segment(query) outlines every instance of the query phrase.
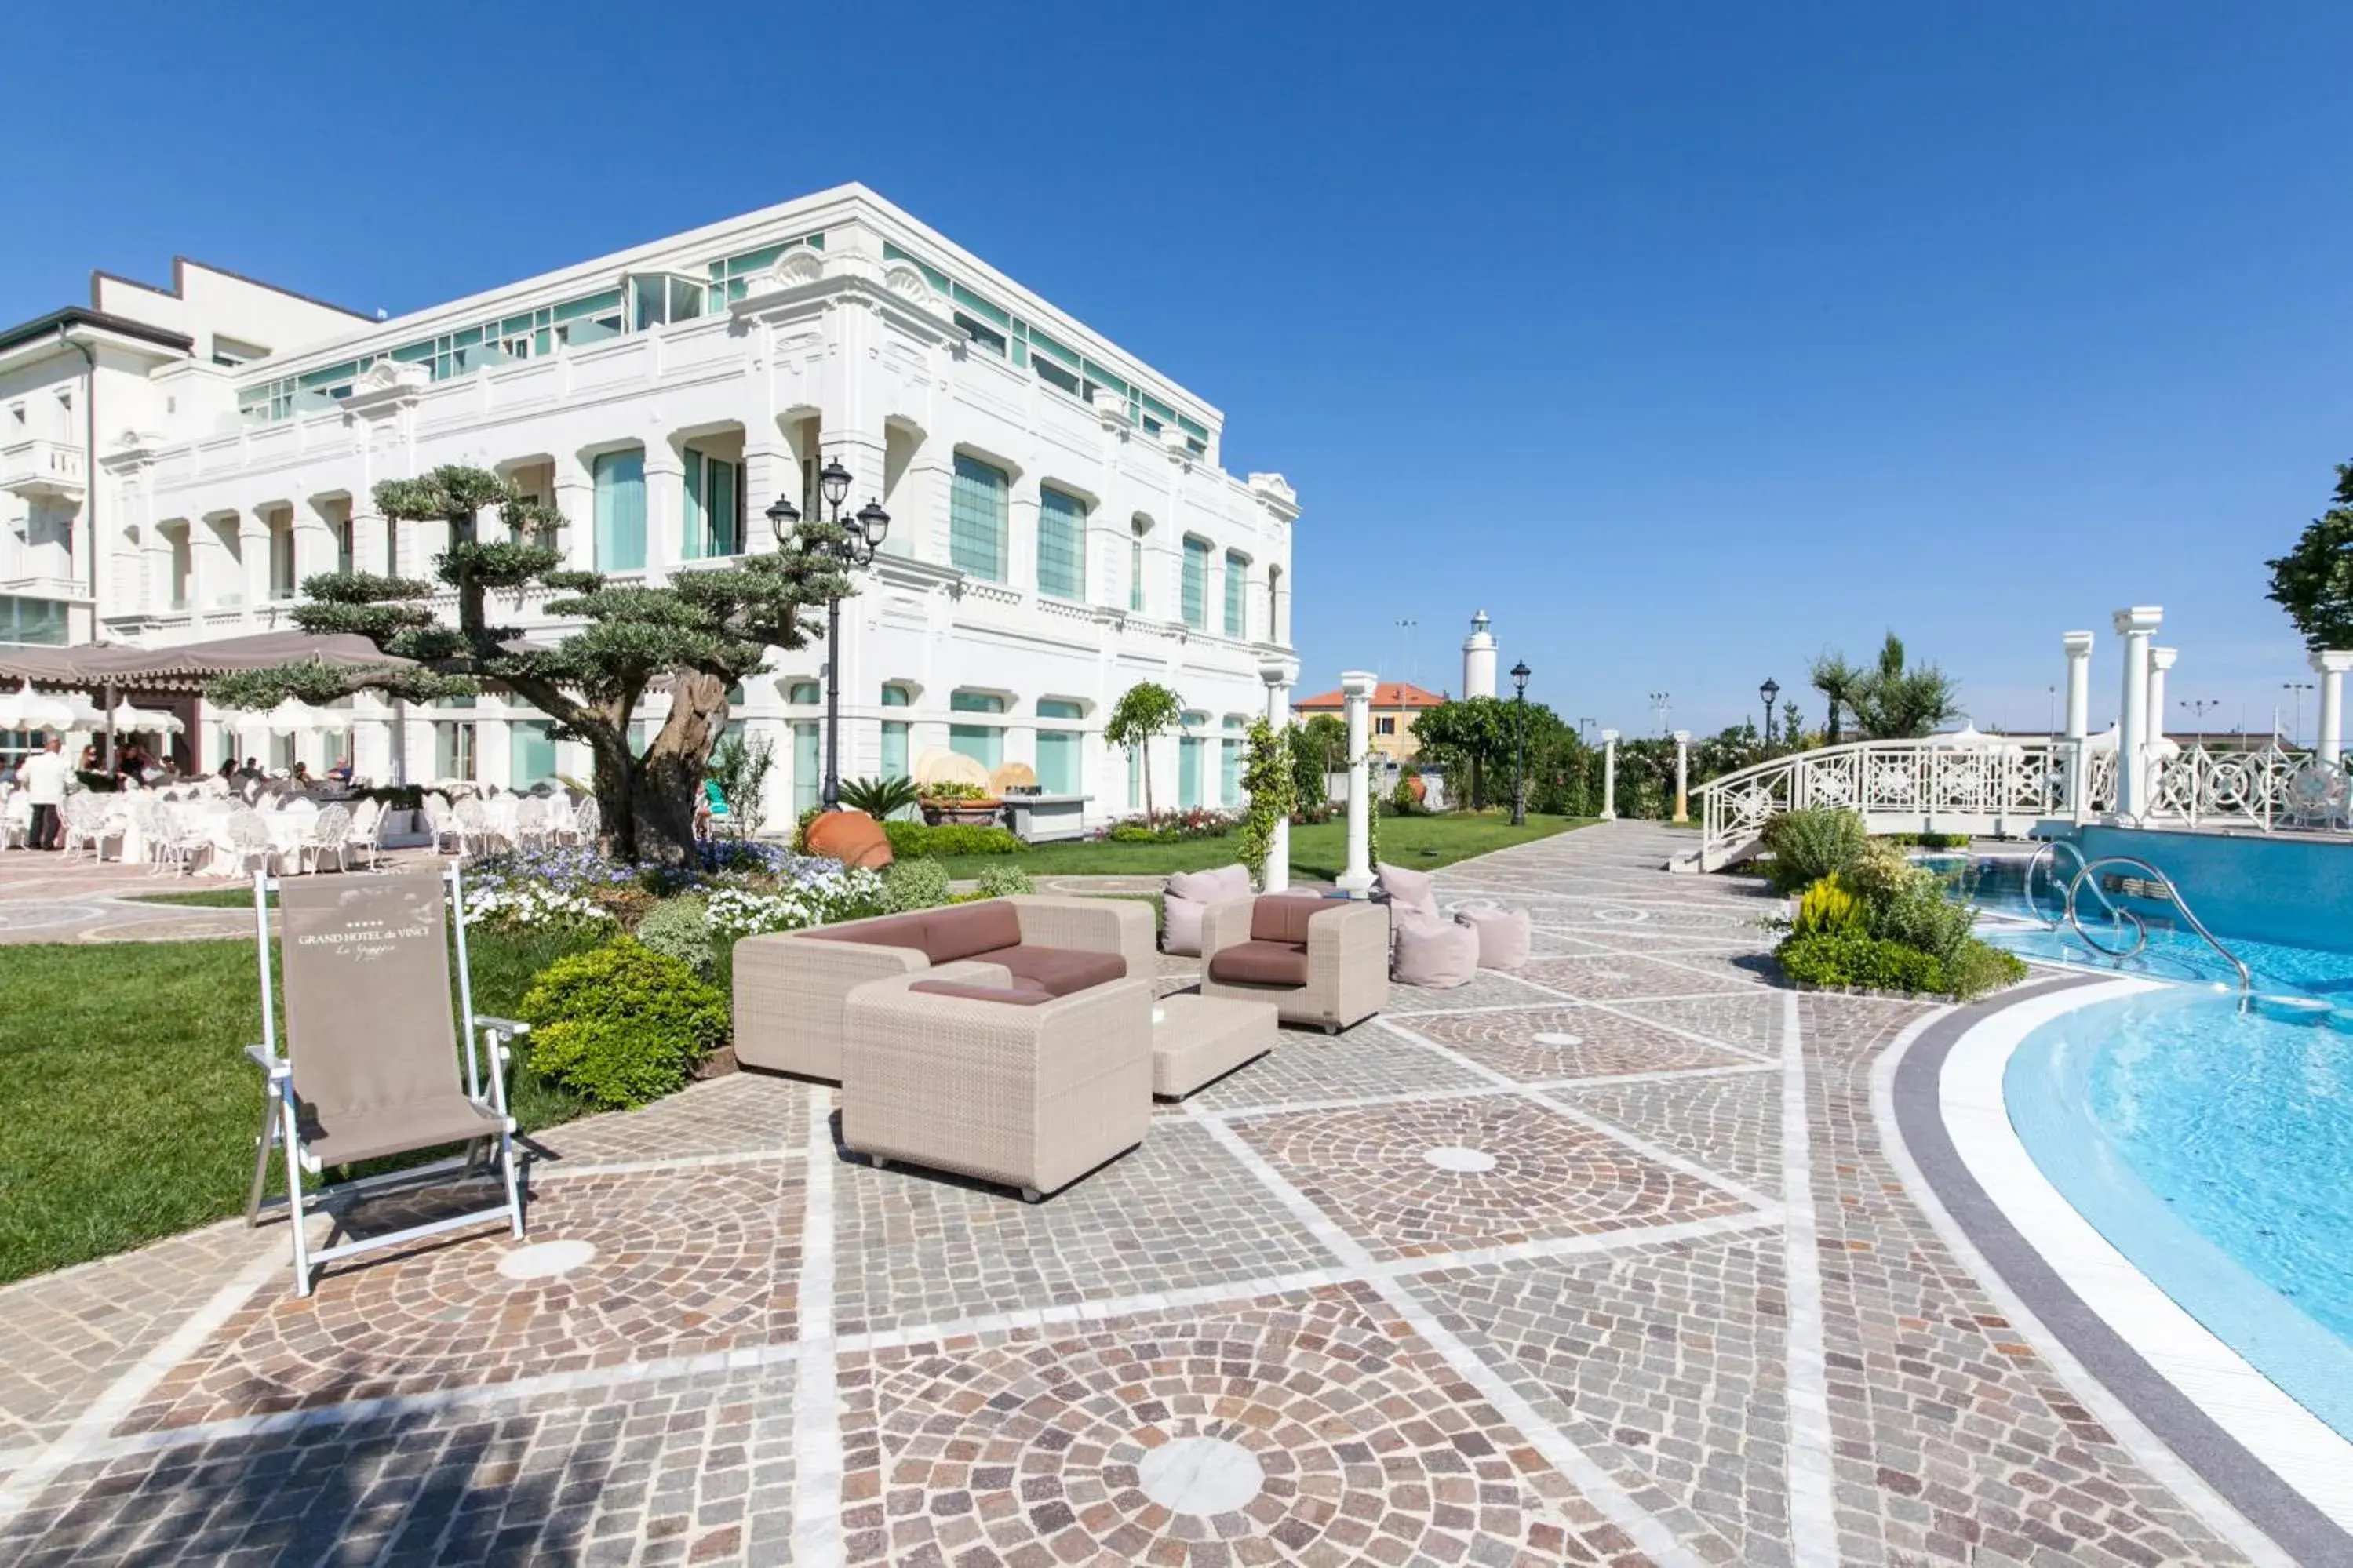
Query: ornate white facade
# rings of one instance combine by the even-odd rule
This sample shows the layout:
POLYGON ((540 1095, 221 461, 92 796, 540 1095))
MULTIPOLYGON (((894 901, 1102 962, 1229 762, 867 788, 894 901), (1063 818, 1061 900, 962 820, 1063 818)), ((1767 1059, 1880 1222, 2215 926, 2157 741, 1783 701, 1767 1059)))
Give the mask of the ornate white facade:
MULTIPOLYGON (((1100 739, 1108 709, 1136 680, 1157 679, 1182 694, 1193 721, 1152 758, 1160 802, 1229 803, 1242 724, 1264 704, 1261 661, 1288 652, 1293 492, 1279 474, 1229 475, 1220 465, 1220 413, 863 187, 852 184, 390 321, 374 321, 299 300, 253 356, 174 295, 177 317, 151 339, 108 350, 126 385, 98 387, 96 552, 79 499, 50 494, 41 513, 69 542, 37 563, 74 594, 73 635, 160 645, 281 628, 304 577, 344 566, 429 577, 440 525, 391 524, 372 512, 373 486, 452 462, 498 468, 566 516, 560 543, 573 564, 654 584, 735 552, 775 548, 762 510, 780 493, 811 510, 817 468, 838 458, 855 477, 845 512, 879 499, 893 519, 883 555, 843 609, 843 776, 901 769, 932 745, 1022 762, 1088 797, 1091 821, 1131 810, 1132 766, 1100 739)), ((484 783, 586 766, 567 745, 550 751, 529 708, 486 696, 470 709, 398 707, 362 697, 352 750, 362 773, 416 781, 469 770, 484 783)), ((776 748, 772 816, 813 799, 825 647, 815 640, 745 688, 736 715, 776 748)), ((525 631, 558 629, 533 594, 513 616, 525 631)), ((206 723, 202 763, 240 742, 206 723)), ((81 360, 49 356, 50 374, 82 374, 81 360)))

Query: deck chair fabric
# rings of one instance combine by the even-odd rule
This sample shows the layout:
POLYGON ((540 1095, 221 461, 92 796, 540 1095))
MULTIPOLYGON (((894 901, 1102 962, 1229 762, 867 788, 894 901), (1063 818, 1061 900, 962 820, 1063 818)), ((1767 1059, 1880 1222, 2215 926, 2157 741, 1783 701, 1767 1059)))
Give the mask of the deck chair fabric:
MULTIPOLYGON (((271 1074, 249 1222, 258 1217, 268 1154, 273 1144, 288 1148, 287 1182, 299 1289, 309 1293, 311 1262, 437 1231, 504 1217, 520 1237, 523 1221, 503 1086, 504 1041, 523 1031, 519 1024, 472 1017, 469 987, 459 987, 465 1003, 453 1002, 448 910, 461 894, 455 868, 365 880, 307 879, 278 888, 286 1034, 284 1056, 273 1051, 264 945, 264 1043, 253 1054, 271 1074), (302 1174, 394 1154, 461 1143, 496 1149, 506 1200, 497 1205, 304 1255, 302 1174), (495 1037, 487 1065, 476 1047, 477 1026, 495 1037)), ((358 1182, 321 1193, 322 1205, 367 1190, 358 1182)), ((269 941, 266 910, 257 921, 261 942, 269 941)), ((258 900, 269 884, 257 878, 258 900)))

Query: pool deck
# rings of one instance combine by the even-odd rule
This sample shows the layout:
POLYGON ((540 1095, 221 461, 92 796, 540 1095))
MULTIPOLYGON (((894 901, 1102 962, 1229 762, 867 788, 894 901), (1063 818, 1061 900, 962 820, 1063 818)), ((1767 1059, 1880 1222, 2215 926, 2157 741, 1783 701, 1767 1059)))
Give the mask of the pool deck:
POLYGON ((1962 1015, 1916 1003, 1798 993, 1776 985, 1757 883, 1664 872, 1686 834, 1616 823, 1514 847, 1438 872, 1441 894, 1528 907, 1538 949, 1527 969, 1440 993, 1392 988, 1388 1012, 1337 1039, 1286 1031, 1273 1056, 1157 1114, 1145 1145, 1044 1205, 840 1155, 827 1088, 744 1073, 541 1135, 530 1242, 586 1241, 595 1256, 569 1274, 512 1279, 503 1233, 362 1258, 292 1299, 282 1230, 217 1226, 0 1291, 0 1563, 1074 1563, 2153 1564, 2295 1561, 2212 1490, 2044 1329, 1968 1239, 1898 1133, 1894 1077, 1920 1039, 1962 1015))

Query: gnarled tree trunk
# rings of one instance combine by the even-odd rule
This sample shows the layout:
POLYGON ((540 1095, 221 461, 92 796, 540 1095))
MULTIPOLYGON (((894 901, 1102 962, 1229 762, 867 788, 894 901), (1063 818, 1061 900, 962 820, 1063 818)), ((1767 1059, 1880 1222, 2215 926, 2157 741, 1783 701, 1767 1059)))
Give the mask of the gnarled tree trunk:
POLYGON ((680 865, 694 857, 694 821, 712 747, 728 721, 727 685, 713 676, 684 669, 672 673, 670 714, 641 759, 630 752, 626 715, 611 725, 608 735, 589 738, 596 759, 595 788, 618 858, 638 864, 680 865))

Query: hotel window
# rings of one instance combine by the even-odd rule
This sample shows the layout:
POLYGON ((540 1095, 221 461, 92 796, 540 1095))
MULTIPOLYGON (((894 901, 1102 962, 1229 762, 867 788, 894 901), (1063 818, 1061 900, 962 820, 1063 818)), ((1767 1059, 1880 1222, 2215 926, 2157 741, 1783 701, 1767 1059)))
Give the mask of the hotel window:
MULTIPOLYGON (((1081 793, 1083 732, 1074 729, 1046 729, 1041 726, 1037 732, 1037 772, 1040 791, 1051 795, 1076 795, 1081 793)), ((1041 699, 1037 705, 1039 721, 1077 721, 1082 718, 1082 705, 1074 701, 1041 699)))
MULTIPOLYGON (((911 725, 905 719, 886 719, 881 722, 880 775, 884 779, 911 777, 910 754, 911 725)), ((881 689, 881 703, 885 710, 908 708, 911 704, 908 689, 896 685, 886 685, 881 689)))
POLYGON ((354 570, 353 540, 353 523, 347 514, 331 521, 330 525, 336 545, 336 572, 348 574, 354 570))
POLYGON ((821 784, 819 752, 819 724, 814 721, 798 721, 792 723, 793 746, 792 767, 794 809, 797 816, 821 805, 821 784))
POLYGON ((165 535, 170 552, 169 608, 183 611, 190 606, 193 574, 193 558, 190 525, 185 521, 166 527, 165 535))
POLYGON ((1142 752, 1139 748, 1127 751, 1127 805, 1132 810, 1140 809, 1143 804, 1142 786, 1142 752))
POLYGON ((821 689, 817 681, 796 681, 787 686, 786 693, 786 703, 794 705, 814 705, 821 700, 821 689))
POLYGON ((595 568, 601 572, 638 571, 645 565, 646 509, 642 449, 600 454, 593 461, 595 549, 595 568))
POLYGON ((435 721, 435 778, 439 779, 473 781, 476 777, 476 726, 471 721, 435 721))
POLYGON ((62 647, 68 644, 67 605, 62 602, 26 597, 0 596, 0 644, 62 647))
POLYGON ((1058 489, 1045 488, 1040 490, 1037 570, 1039 593, 1062 599, 1080 600, 1084 598, 1084 542, 1087 510, 1080 500, 1058 489))
POLYGON ((1208 723, 1208 714, 1188 711, 1183 715, 1178 754, 1178 805, 1189 808, 1204 805, 1203 754, 1206 743, 1204 737, 1192 731, 1208 723))
POLYGON ((1239 805, 1242 803, 1241 776, 1246 739, 1246 721, 1239 715, 1228 715, 1223 721, 1224 733, 1221 742, 1220 803, 1228 806, 1239 805))
POLYGON ((704 284, 692 279, 670 274, 635 275, 628 279, 632 330, 643 331, 652 327, 693 320, 703 314, 704 284))
POLYGON ((951 565, 987 581, 1001 583, 1007 579, 1008 477, 1000 469, 962 454, 956 454, 950 498, 951 565))
POLYGON ((690 559, 733 557, 744 552, 745 534, 744 465, 703 453, 691 446, 684 449, 684 483, 685 494, 683 558, 690 559))
POLYGON ((1395 735, 1397 721, 1395 716, 1379 716, 1375 719, 1375 733, 1385 736, 1395 735))
POLYGON ((270 596, 275 600, 290 600, 296 596, 296 542, 290 516, 274 518, 268 523, 269 534, 270 596))
POLYGON ((510 787, 525 790, 539 783, 554 780, 556 770, 556 751, 549 722, 542 721, 517 721, 510 723, 510 787))
POLYGON ((1228 637, 1240 639, 1247 637, 1247 621, 1245 595, 1250 558, 1235 551, 1226 553, 1223 614, 1223 632, 1228 637))
MULTIPOLYGON (((975 760, 992 772, 1003 763, 1003 729, 1001 723, 951 723, 949 734, 950 750, 975 760)), ((965 691, 951 692, 949 706, 953 713, 1002 715, 1005 710, 1004 699, 992 694, 965 691)))
POLYGON ((1206 630, 1208 626, 1208 582, 1211 548, 1206 541, 1188 536, 1184 542, 1182 588, 1182 617, 1187 626, 1206 630))
POLYGON ((1139 519, 1132 522, 1129 609, 1134 612, 1143 612, 1145 607, 1145 539, 1150 526, 1148 521, 1139 519))

